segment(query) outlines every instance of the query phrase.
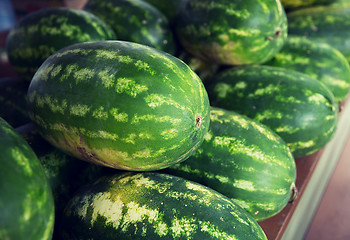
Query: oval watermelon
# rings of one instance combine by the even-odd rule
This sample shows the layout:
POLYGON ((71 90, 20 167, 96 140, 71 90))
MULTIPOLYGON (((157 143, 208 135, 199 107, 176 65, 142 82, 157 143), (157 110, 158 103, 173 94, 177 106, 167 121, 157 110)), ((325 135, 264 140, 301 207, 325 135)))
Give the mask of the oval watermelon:
POLYGON ((50 240, 52 237, 54 222, 54 203, 52 193, 42 167, 36 155, 24 139, 4 120, 0 117, 0 152, 1 150, 0 161, 1 165, 0 172, 0 207, 1 211, 0 222, 0 239, 33 240, 41 239, 44 240, 50 240))
POLYGON ((106 240, 113 239, 128 240, 155 239, 189 239, 196 240, 223 239, 228 240, 267 239, 262 229, 248 213, 229 199, 215 191, 200 184, 170 175, 152 172, 136 173, 119 174, 102 178, 93 184, 81 189, 71 200, 65 210, 61 228, 62 238, 66 240, 75 239, 102 239, 106 240))
POLYGON ((175 30, 180 42, 186 50, 194 55, 210 62, 227 65, 233 65, 254 64, 262 63, 270 59, 280 50, 287 36, 287 19, 283 8, 279 0, 260 1, 256 0, 190 0, 181 2, 177 14, 175 23, 175 30))
POLYGON ((29 14, 19 20, 15 26, 10 32, 6 40, 6 50, 11 64, 18 73, 24 78, 31 80, 33 76, 44 60, 56 51, 62 48, 75 43, 90 41, 109 40, 116 39, 115 33, 106 23, 96 16, 85 11, 61 7, 42 9, 29 14))
POLYGON ((201 146, 194 155, 184 162, 171 166, 163 171, 178 176, 200 183, 217 191, 230 198, 253 216, 255 220, 260 221, 275 215, 281 211, 286 205, 295 191, 296 171, 295 162, 291 152, 285 142, 274 132, 266 126, 255 121, 245 116, 233 112, 218 108, 212 107, 210 114, 210 127, 201 146))
POLYGON ((153 170, 167 167, 172 164, 186 159, 199 147, 208 128, 209 122, 209 100, 203 84, 197 75, 185 64, 180 60, 166 53, 147 46, 135 43, 120 41, 104 41, 100 42, 78 44, 65 48, 48 58, 36 73, 28 89, 28 97, 30 116, 36 124, 43 137, 62 150, 79 158, 120 169, 137 170, 153 170))
POLYGON ((175 54, 176 47, 173 33, 169 25, 168 20, 165 15, 152 5, 142 0, 88 0, 83 9, 92 13, 98 16, 111 26, 120 40, 129 41, 138 43, 153 47, 157 49, 165 51, 171 54, 175 54))
POLYGON ((280 67, 304 73, 324 83, 334 95, 335 99, 338 103, 342 103, 347 96, 350 88, 350 68, 349 63, 342 53, 328 44, 316 41, 311 41, 310 39, 303 37, 290 35, 283 47, 274 57, 275 58, 264 64, 272 66, 280 67))
POLYGON ((335 100, 333 95, 325 85, 305 74, 291 70, 275 67, 263 65, 257 65, 253 66, 237 67, 228 69, 219 73, 212 79, 212 83, 207 89, 213 106, 235 111, 238 113, 245 115, 267 126, 280 135, 287 144, 295 157, 300 157, 309 155, 319 150, 329 142, 333 135, 336 129, 338 118, 338 105, 335 100))

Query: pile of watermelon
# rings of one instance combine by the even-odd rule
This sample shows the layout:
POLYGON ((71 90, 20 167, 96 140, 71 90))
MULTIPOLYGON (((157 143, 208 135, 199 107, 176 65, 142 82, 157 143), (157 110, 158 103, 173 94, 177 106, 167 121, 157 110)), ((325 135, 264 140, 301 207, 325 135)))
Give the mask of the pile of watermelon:
POLYGON ((333 138, 341 111, 347 98, 350 87, 350 46, 347 42, 349 33, 346 19, 350 16, 350 1, 226 0, 111 0, 89 0, 82 9, 59 7, 38 10, 21 18, 7 36, 6 51, 9 61, 18 76, 0 79, 0 149, 3 153, 0 157, 2 167, 0 171, 0 239, 61 239, 65 240, 76 239, 267 239, 266 234, 258 223, 278 214, 297 196, 295 159, 308 156, 321 150, 333 138))

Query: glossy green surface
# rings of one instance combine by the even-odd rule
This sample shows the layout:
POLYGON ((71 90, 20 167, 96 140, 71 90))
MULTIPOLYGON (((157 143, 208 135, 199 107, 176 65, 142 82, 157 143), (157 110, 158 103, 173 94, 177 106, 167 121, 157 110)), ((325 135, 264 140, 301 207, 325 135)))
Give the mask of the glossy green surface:
POLYGON ((111 40, 116 39, 115 33, 106 23, 96 16, 86 11, 60 7, 55 8, 47 8, 32 12, 19 20, 9 34, 6 40, 6 50, 11 64, 18 73, 24 78, 31 80, 33 76, 42 63, 52 54, 64 47, 81 42, 107 40, 111 40))
POLYGON ((350 67, 348 61, 341 52, 329 45, 329 44, 311 40, 304 37, 290 35, 287 40, 282 49, 276 54, 274 58, 266 63, 265 64, 297 71, 308 75, 321 82, 326 85, 333 94, 338 103, 344 102, 348 94, 350 86, 350 67))
POLYGON ((181 163, 171 166, 163 171, 203 184, 223 194, 231 199, 243 208, 253 216, 255 220, 260 221, 268 218, 280 212, 288 202, 295 189, 296 172, 296 168, 293 156, 285 142, 275 133, 267 127, 247 117, 234 112, 212 107, 211 110, 211 121, 209 130, 203 143, 196 153, 187 160, 181 163))
POLYGON ((291 12, 287 15, 288 19, 288 34, 294 35, 305 36, 313 41, 318 41, 327 43, 338 50, 346 57, 349 62, 350 58, 350 44, 348 40, 350 37, 350 7, 345 5, 343 6, 324 6, 312 7, 291 12))
POLYGON ((176 49, 175 40, 167 18, 163 13, 154 6, 150 4, 146 1, 138 0, 89 0, 86 4, 83 9, 92 13, 98 16, 106 22, 114 30, 119 40, 129 41, 138 43, 153 47, 171 54, 174 54, 176 49))
POLYGON ((25 140, 4 120, 0 117, 0 149, 1 153, 0 158, 1 167, 0 170, 0 207, 1 211, 0 222, 0 239, 33 240, 50 240, 52 237, 54 222, 54 202, 51 190, 41 165, 36 155, 25 140))
POLYGON ((243 1, 237 0, 189 0, 181 3, 178 10, 175 23, 175 30, 180 42, 187 51, 196 56, 211 62, 226 65, 258 64, 266 61, 273 57, 281 48, 287 36, 287 20, 284 9, 279 0, 247 0, 243 1))
POLYGON ((252 217, 245 211, 226 197, 211 189, 185 179, 169 175, 152 172, 148 173, 129 173, 102 178, 78 192, 72 199, 65 210, 61 231, 63 239, 69 240, 74 239, 117 239, 126 240, 133 239, 137 240, 142 239, 190 239, 194 240, 213 239, 266 239, 264 232, 252 217))
POLYGON ((136 170, 152 170, 164 168, 176 162, 183 161, 195 151, 203 141, 203 136, 207 132, 209 123, 209 102, 207 93, 200 79, 188 66, 178 59, 164 52, 139 44, 121 41, 104 41, 100 42, 78 44, 62 50, 53 55, 43 64, 34 77, 29 87, 28 96, 30 116, 37 125, 40 133, 51 143, 61 149, 77 157, 103 165, 121 169, 136 170))
POLYGON ((293 153, 294 157, 300 157, 309 155, 319 150, 329 142, 333 135, 336 129, 338 118, 338 105, 329 89, 319 81, 305 74, 298 72, 281 68, 262 65, 255 65, 228 69, 216 75, 212 82, 211 86, 207 88, 208 90, 212 105, 237 112, 252 118, 257 121, 264 124, 281 136, 293 153))

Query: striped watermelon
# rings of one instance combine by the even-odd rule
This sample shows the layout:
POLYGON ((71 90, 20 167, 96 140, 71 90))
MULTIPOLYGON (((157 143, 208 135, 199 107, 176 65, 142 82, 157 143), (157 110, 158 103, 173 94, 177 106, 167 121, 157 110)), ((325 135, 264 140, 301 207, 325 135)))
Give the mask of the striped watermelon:
POLYGON ((258 63, 262 63, 273 57, 282 47, 287 36, 287 19, 283 8, 279 0, 247 0, 243 1, 239 0, 188 0, 181 3, 178 10, 175 23, 175 30, 180 42, 186 50, 194 55, 210 62, 227 65, 237 65, 258 63))
POLYGON ((24 78, 30 81, 34 74, 47 57, 56 51, 66 46, 76 43, 90 41, 116 39, 115 33, 108 25, 99 18, 92 14, 82 10, 77 10, 68 8, 59 7, 53 8, 42 9, 29 14, 19 20, 15 26, 10 32, 6 40, 6 50, 11 64, 18 73, 24 78))
POLYGON ((98 16, 111 26, 120 40, 129 41, 138 43, 153 47, 157 49, 165 51, 171 54, 174 54, 176 48, 172 30, 171 30, 167 19, 165 15, 152 5, 142 0, 88 0, 83 9, 92 13, 98 16))
POLYGON ((50 240, 52 237, 54 222, 54 203, 51 190, 46 178, 42 167, 36 155, 24 139, 4 120, 0 117, 0 149, 1 153, 0 158, 0 162, 1 166, 0 171, 0 207, 1 211, 0 220, 0 239, 5 240, 9 239, 12 240, 50 240))
POLYGON ((343 102, 348 94, 350 86, 350 68, 349 63, 345 57, 336 49, 326 43, 316 42, 318 41, 312 41, 304 37, 296 36, 289 36, 282 49, 275 56, 272 60, 265 64, 268 65, 285 68, 298 71, 306 74, 324 83, 332 92, 337 102, 343 102))
POLYGON ((289 34, 294 35, 305 36, 314 41, 318 41, 327 43, 338 50, 350 61, 350 44, 348 39, 350 38, 350 7, 342 6, 338 7, 324 6, 319 6, 317 7, 311 7, 291 12, 287 15, 288 19, 288 30, 289 34))
POLYGON ((267 126, 280 135, 287 144, 295 157, 300 157, 309 155, 319 150, 328 143, 336 129, 338 117, 338 105, 335 101, 333 95, 325 85, 305 74, 291 70, 263 65, 241 67, 231 68, 221 72, 216 75, 211 84, 207 89, 213 106, 236 111, 236 112, 247 116, 267 126))
POLYGON ((163 168, 186 159, 202 144, 204 134, 208 131, 209 121, 209 102, 207 93, 200 79, 188 66, 178 59, 164 52, 136 43, 120 41, 102 41, 100 42, 76 44, 57 52, 46 60, 35 75, 28 89, 28 97, 30 116, 37 126, 42 136, 55 146, 64 151, 82 159, 118 169, 137 170, 153 170, 163 168))
POLYGON ((81 189, 71 200, 65 210, 61 228, 62 238, 66 240, 77 239, 105 239, 132 240, 150 239, 154 240, 161 239, 187 239, 198 240, 221 239, 230 240, 267 239, 262 229, 248 213, 224 196, 213 190, 197 183, 170 175, 152 172, 119 174, 102 178, 93 184, 81 189))
POLYGON ((234 112, 212 107, 210 114, 210 127, 203 143, 196 153, 187 160, 181 163, 173 165, 163 170, 168 173, 194 181, 209 187, 217 191, 230 198, 247 211, 258 221, 264 220, 278 213, 284 208, 295 191, 296 172, 296 168, 293 156, 285 142, 275 133, 265 126, 246 117, 238 114, 234 112))

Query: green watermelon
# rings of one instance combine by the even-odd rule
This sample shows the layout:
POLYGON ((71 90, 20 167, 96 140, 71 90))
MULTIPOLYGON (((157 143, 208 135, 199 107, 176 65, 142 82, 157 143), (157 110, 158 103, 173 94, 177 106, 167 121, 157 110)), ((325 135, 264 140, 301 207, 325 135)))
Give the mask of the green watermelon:
POLYGON ((344 102, 348 94, 350 86, 350 68, 349 63, 345 57, 336 49, 329 45, 330 44, 310 40, 304 37, 296 36, 289 36, 282 49, 277 53, 273 59, 265 64, 273 66, 286 68, 304 73, 324 83, 332 92, 337 102, 344 102))
POLYGON ((234 112, 212 107, 210 114, 210 127, 201 146, 194 155, 184 162, 171 166, 163 171, 178 176, 200 183, 217 191, 230 198, 253 216, 255 220, 260 221, 275 215, 281 211, 286 205, 295 191, 296 171, 295 162, 291 152, 285 142, 274 132, 264 125, 252 120, 247 117, 234 112))
POLYGON ((18 77, 5 77, 0 79, 0 117, 2 118, 13 127, 16 127, 24 124, 30 121, 27 110, 26 94, 29 86, 29 82, 22 78, 18 77))
POLYGON ((287 15, 288 19, 288 31, 290 35, 304 36, 314 41, 325 42, 337 49, 350 61, 350 44, 349 40, 350 36, 350 7, 342 6, 338 7, 324 6, 318 6, 298 10, 291 12, 287 15))
POLYGON ((337 1, 335 0, 281 0, 281 2, 284 7, 287 11, 291 11, 296 9, 309 7, 323 5, 327 5, 337 1))
POLYGON ((113 168, 140 171, 164 168, 177 162, 187 159, 202 143, 204 134, 208 131, 209 121, 209 100, 203 84, 197 75, 185 64, 180 60, 169 54, 141 44, 122 41, 103 41, 91 43, 83 43, 70 46, 57 52, 46 60, 34 76, 28 90, 28 97, 30 117, 36 124, 41 135, 56 147, 79 158, 113 168))
POLYGON ((321 82, 305 74, 298 72, 277 67, 262 65, 255 65, 251 66, 237 67, 227 69, 217 74, 211 81, 211 85, 207 87, 212 106, 235 111, 265 125, 282 137, 289 147, 295 157, 300 157, 309 155, 319 150, 329 142, 333 135, 336 129, 338 118, 338 105, 329 89, 321 82))
POLYGON ((24 78, 31 80, 33 76, 44 60, 56 51, 62 48, 75 43, 90 41, 109 40, 116 39, 115 33, 106 23, 96 16, 85 11, 60 7, 55 8, 48 8, 39 10, 31 13, 20 19, 15 26, 10 32, 6 40, 6 50, 11 64, 18 73, 24 78))
POLYGON ((184 48, 190 53, 207 61, 225 65, 257 64, 262 63, 272 58, 280 49, 283 45, 287 36, 287 20, 285 12, 279 0, 269 0, 265 1, 255 0, 188 0, 181 3, 176 17, 175 26, 176 35, 184 48))
POLYGON ((98 16, 111 26, 120 40, 129 41, 138 43, 153 47, 157 49, 165 51, 171 54, 175 53, 176 46, 172 30, 171 30, 166 16, 155 7, 145 1, 141 0, 88 0, 83 9, 92 13, 98 16))
POLYGON ((262 229, 248 213, 226 197, 211 189, 194 182, 170 175, 152 172, 118 174, 100 179, 93 184, 81 189, 71 200, 65 210, 60 231, 64 240, 78 239, 105 239, 132 240, 150 239, 154 240, 161 239, 183 239, 202 240, 217 239, 234 240, 267 239, 262 229))
POLYGON ((20 240, 50 240, 52 237, 54 222, 54 203, 52 193, 42 167, 36 155, 24 139, 4 120, 0 117, 0 152, 1 150, 0 161, 1 166, 0 171, 0 207, 1 211, 0 222, 0 239, 7 240, 7 239, 20 240))

